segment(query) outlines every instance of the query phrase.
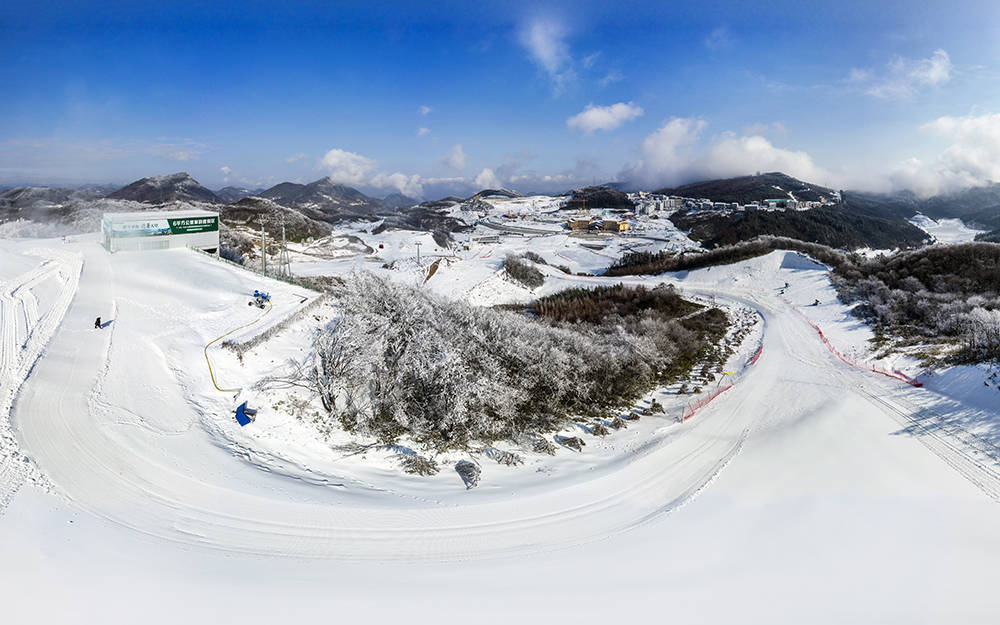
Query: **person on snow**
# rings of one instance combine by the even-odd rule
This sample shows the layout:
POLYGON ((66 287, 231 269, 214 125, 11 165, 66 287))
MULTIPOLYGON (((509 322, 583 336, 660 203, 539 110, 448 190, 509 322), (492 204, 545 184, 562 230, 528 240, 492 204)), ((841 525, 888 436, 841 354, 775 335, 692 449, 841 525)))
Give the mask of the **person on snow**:
POLYGON ((101 317, 99 316, 98 316, 95 321, 95 329, 102 329, 101 317))

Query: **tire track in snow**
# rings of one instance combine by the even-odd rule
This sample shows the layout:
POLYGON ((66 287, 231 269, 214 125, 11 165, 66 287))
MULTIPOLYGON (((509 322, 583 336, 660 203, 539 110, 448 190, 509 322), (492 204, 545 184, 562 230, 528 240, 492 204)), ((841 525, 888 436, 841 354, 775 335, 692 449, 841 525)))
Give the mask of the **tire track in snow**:
POLYGON ((23 383, 54 332, 60 323, 75 294, 83 262, 78 256, 64 252, 34 251, 29 253, 47 258, 39 266, 0 285, 0 383, 0 515, 24 482, 29 479, 42 480, 41 476, 21 451, 12 430, 10 420, 11 408, 23 383), (58 274, 64 282, 53 305, 39 318, 38 301, 30 289, 58 274), (19 341, 18 332, 19 321, 24 323, 23 335, 19 341))
POLYGON ((919 415, 924 412, 901 398, 895 397, 890 400, 876 394, 859 385, 855 389, 874 404, 878 405, 906 430, 912 432, 917 440, 952 468, 994 500, 1000 503, 1000 473, 994 456, 996 448, 984 449, 981 441, 977 441, 971 433, 954 429, 944 430, 920 419, 919 415), (987 459, 980 460, 976 455, 984 455, 987 459), (898 404, 910 404, 904 407, 898 404))

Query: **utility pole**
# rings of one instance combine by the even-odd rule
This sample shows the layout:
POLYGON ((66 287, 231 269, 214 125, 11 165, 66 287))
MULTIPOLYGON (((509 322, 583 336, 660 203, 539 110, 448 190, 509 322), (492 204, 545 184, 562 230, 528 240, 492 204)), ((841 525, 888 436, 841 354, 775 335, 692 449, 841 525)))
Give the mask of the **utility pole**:
POLYGON ((417 251, 417 257, 418 267, 420 264, 420 246, 423 244, 419 241, 415 243, 415 244, 417 251))

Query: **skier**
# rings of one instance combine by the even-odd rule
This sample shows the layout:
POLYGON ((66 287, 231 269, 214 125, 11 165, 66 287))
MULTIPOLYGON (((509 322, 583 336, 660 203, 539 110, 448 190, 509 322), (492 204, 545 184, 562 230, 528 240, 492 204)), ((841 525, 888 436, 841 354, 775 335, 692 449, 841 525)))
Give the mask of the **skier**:
POLYGON ((102 317, 98 316, 95 321, 95 326, 94 324, 95 329, 102 329, 102 325, 101 318, 102 317))
POLYGON ((821 302, 817 299, 813 302, 812 306, 818 306, 820 303, 821 302))

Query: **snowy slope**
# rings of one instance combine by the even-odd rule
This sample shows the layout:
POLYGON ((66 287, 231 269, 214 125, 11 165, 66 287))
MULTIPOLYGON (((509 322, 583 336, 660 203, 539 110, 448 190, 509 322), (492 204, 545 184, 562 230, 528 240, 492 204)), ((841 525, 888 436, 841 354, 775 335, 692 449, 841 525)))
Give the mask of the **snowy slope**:
MULTIPOLYGON (((0 522, 0 559, 13 564, 0 569, 0 582, 18 598, 4 602, 11 614, 84 619, 59 604, 44 605, 35 586, 58 590, 73 603, 96 597, 125 598, 103 606, 105 621, 124 622, 139 607, 171 596, 169 607, 143 615, 152 622, 209 614, 258 623, 286 617, 291 605, 301 613, 395 622, 401 613, 418 622, 638 619, 667 610, 677 619, 706 622, 988 622, 1000 609, 990 582, 1000 551, 997 460, 952 429, 913 427, 922 406, 941 401, 941 389, 920 389, 846 364, 828 350, 806 318, 820 325, 839 349, 863 360, 865 332, 834 299, 823 267, 783 251, 738 264, 664 276, 611 279, 567 275, 550 267, 541 293, 584 284, 676 282, 687 294, 753 308, 763 317, 761 358, 749 365, 754 339, 731 362, 735 385, 684 423, 650 416, 604 442, 590 436, 584 455, 560 449, 555 458, 516 469, 484 467, 485 488, 466 492, 452 473, 424 480, 301 447, 292 423, 273 421, 264 409, 251 430, 240 430, 231 420, 232 394, 217 393, 206 376, 203 344, 257 314, 242 301, 261 279, 185 251, 109 256, 90 243, 67 245, 84 260, 80 283, 65 318, 21 391, 12 417, 20 445, 52 483, 60 502, 23 487, 0 522), (114 311, 114 323, 102 333, 85 328, 93 316, 114 311), (112 588, 97 583, 102 574, 121 577, 112 588), (777 293, 789 281, 787 304, 777 293), (379 610, 390 596, 395 610, 379 610)), ((425 284, 471 297, 492 287, 491 303, 523 296, 493 285, 501 251, 528 249, 587 268, 599 266, 592 253, 568 238, 538 237, 464 252, 425 284)), ((268 372, 305 338, 292 330, 243 366, 221 350, 212 354, 222 378, 237 388, 268 372)), ((381 262, 410 266, 409 235, 384 233, 381 262)), ((342 260, 325 266, 345 271, 357 263, 421 283, 421 267, 399 272, 368 261, 342 260)), ((301 305, 289 286, 268 284, 284 316, 301 305)), ((961 397, 950 399, 956 411, 964 410, 961 397)))
POLYGON ((931 235, 938 243, 957 243, 973 241, 977 235, 987 231, 967 227, 961 219, 952 219, 944 218, 936 220, 919 213, 908 220, 911 223, 931 235))

